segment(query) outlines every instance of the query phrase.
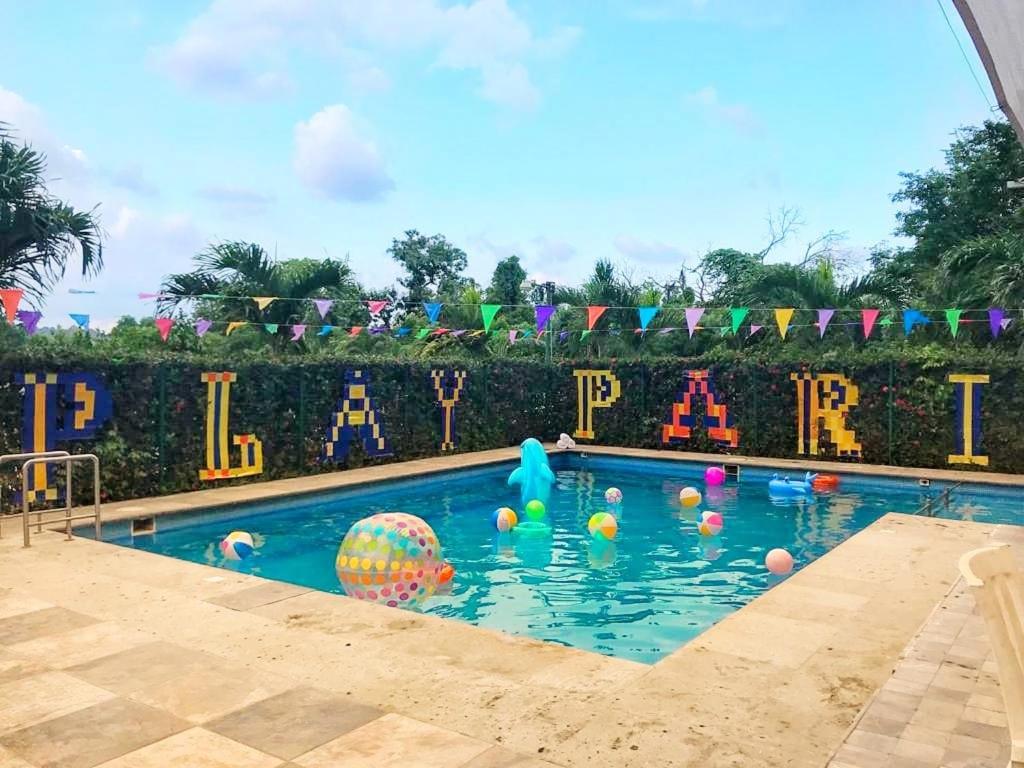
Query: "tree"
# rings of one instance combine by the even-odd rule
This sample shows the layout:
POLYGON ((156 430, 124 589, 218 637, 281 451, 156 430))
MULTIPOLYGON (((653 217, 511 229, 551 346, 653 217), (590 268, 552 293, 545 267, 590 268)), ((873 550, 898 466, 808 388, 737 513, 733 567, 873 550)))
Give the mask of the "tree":
POLYGON ((523 287, 527 274, 520 264, 520 258, 516 255, 511 255, 497 264, 493 273, 490 286, 486 295, 487 302, 505 305, 517 305, 525 303, 525 298, 523 287))
POLYGON ((45 184, 46 157, 29 146, 15 144, 0 122, 0 287, 23 289, 30 304, 37 304, 65 274, 72 254, 81 254, 82 276, 94 276, 102 267, 102 236, 96 211, 80 211, 50 195, 45 184))
POLYGON ((446 288, 450 293, 461 289, 461 272, 467 268, 467 257, 464 251, 450 243, 441 235, 425 236, 414 230, 407 230, 404 240, 394 239, 388 253, 401 264, 407 275, 398 281, 408 292, 406 299, 411 304, 429 301, 446 288))

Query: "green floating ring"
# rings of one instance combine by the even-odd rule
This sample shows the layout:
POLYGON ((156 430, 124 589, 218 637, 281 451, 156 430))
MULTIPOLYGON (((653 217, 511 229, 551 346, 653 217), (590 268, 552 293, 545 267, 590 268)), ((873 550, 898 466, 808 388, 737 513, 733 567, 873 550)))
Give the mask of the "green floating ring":
POLYGON ((511 530, 518 536, 529 538, 538 538, 549 537, 552 532, 551 526, 543 522, 527 520, 518 524, 511 530))

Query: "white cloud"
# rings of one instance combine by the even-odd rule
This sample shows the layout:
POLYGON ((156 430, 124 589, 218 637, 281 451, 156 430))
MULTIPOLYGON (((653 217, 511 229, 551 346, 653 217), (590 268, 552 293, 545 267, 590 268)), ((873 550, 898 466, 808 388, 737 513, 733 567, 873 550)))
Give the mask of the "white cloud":
POLYGON ((79 179, 89 174, 89 162, 85 152, 58 140, 49 129, 41 110, 18 94, 0 86, 0 121, 8 124, 7 130, 13 133, 16 139, 32 145, 47 155, 47 169, 49 178, 59 178, 65 180, 79 179))
POLYGON ((107 173, 107 177, 112 184, 145 197, 155 197, 159 195, 159 188, 148 178, 140 165, 136 163, 132 163, 107 173))
POLYGON ((739 132, 750 135, 760 132, 762 126, 759 120, 748 106, 740 103, 729 103, 723 102, 714 86, 707 85, 690 94, 685 97, 685 102, 701 111, 706 118, 714 122, 727 124, 739 132))
POLYGON ((292 54, 317 55, 331 59, 357 89, 379 90, 391 84, 387 75, 364 48, 381 48, 386 56, 407 51, 435 50, 437 67, 478 72, 481 96, 506 107, 533 108, 540 98, 526 67, 526 60, 562 55, 574 45, 581 33, 578 27, 560 27, 545 37, 536 38, 527 24, 504 0, 467 0, 450 6, 439 0, 235 0, 213 0, 172 44, 151 51, 154 63, 182 85, 210 91, 253 97, 277 95, 291 87, 287 64, 292 54))
POLYGON ((337 104, 326 107, 312 116, 308 121, 296 123, 295 130, 294 168, 301 181, 327 198, 361 202, 378 199, 394 188, 394 183, 387 173, 383 160, 375 144, 362 136, 349 109, 345 105, 337 104))
POLYGON ((645 241, 629 236, 620 235, 614 238, 613 243, 617 251, 629 259, 649 263, 662 263, 669 262, 675 264, 686 261, 688 255, 686 251, 679 247, 659 241, 645 241))

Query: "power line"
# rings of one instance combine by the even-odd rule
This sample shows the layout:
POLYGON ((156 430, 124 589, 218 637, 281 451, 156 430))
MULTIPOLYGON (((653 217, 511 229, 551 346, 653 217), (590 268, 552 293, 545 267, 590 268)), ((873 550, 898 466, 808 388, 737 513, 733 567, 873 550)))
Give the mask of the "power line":
POLYGON ((972 77, 990 110, 995 111, 998 107, 992 103, 987 92, 978 76, 970 59, 951 21, 943 4, 943 0, 935 0, 958 47, 972 77))

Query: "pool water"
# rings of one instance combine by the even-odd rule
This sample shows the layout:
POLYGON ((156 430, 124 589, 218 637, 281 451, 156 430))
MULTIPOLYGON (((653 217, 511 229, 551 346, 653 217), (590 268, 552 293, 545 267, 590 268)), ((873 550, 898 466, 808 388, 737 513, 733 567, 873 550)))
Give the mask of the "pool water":
POLYGON ((704 488, 702 465, 664 460, 645 460, 563 454, 551 457, 557 480, 547 511, 554 534, 548 539, 522 539, 495 531, 490 521, 492 511, 503 504, 519 509, 518 489, 505 484, 514 463, 316 495, 159 518, 156 534, 131 537, 126 524, 108 526, 105 537, 115 543, 336 593, 343 593, 333 567, 338 546, 352 522, 380 511, 401 511, 422 517, 432 526, 457 573, 450 594, 433 596, 422 608, 427 613, 640 662, 654 663, 779 582, 762 565, 768 549, 788 548, 800 569, 889 511, 914 513, 929 501, 931 514, 989 522, 1024 522, 1024 503, 1019 490, 960 485, 946 500, 938 486, 922 489, 907 481, 844 476, 840 490, 805 501, 772 502, 766 488, 772 472, 743 469, 741 480, 718 488, 704 488), (216 545, 231 530, 250 531, 261 546, 244 562, 225 561, 216 545), (611 511, 619 521, 618 535, 613 542, 594 542, 587 532, 587 520, 596 511, 611 511), (705 508, 724 515, 724 528, 716 538, 702 538, 694 521, 705 508), (691 484, 704 493, 704 504, 688 510, 679 506, 678 491, 691 484), (625 496, 618 507, 605 503, 604 491, 614 484, 625 496))

